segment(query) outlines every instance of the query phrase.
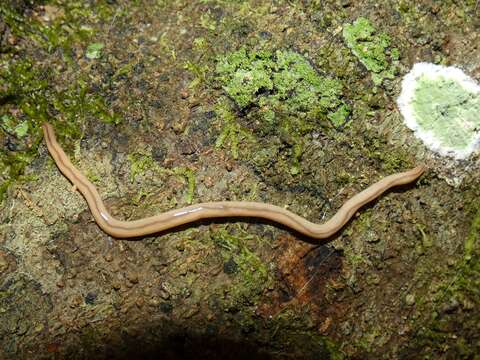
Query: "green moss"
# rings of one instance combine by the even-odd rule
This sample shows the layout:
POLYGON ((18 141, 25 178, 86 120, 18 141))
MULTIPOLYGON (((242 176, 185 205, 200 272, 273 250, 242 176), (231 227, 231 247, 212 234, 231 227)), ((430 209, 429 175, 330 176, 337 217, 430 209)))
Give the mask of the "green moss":
MULTIPOLYGON (((479 206, 471 225, 469 234, 465 240, 464 249, 464 260, 468 261, 472 260, 472 256, 477 252, 480 253, 479 244, 480 246, 480 206, 479 206)), ((480 260, 479 262, 478 257, 475 261, 480 265, 480 260)))
POLYGON ((0 189, 0 199, 12 183, 22 175, 24 169, 35 156, 37 147, 42 139, 39 127, 43 122, 54 122, 57 134, 61 138, 68 137, 77 139, 81 136, 79 123, 91 119, 98 119, 106 123, 118 124, 120 120, 119 116, 108 108, 103 97, 92 92, 84 79, 79 79, 64 89, 56 89, 50 86, 51 76, 50 69, 34 65, 28 58, 11 63, 5 70, 0 71, 0 83, 5 89, 0 95, 0 99, 4 99, 5 104, 0 110, 0 132, 17 139, 17 150, 12 152, 4 149, 0 150, 0 165, 2 180, 2 185, 0 189), (63 120, 58 122, 53 121, 56 117, 63 120), (10 109, 16 109, 10 114, 10 109))
MULTIPOLYGON (((437 358, 430 354, 442 353, 448 348, 455 354, 462 354, 461 358, 470 358, 480 351, 480 343, 470 341, 477 337, 479 318, 478 314, 471 311, 480 305, 480 241, 480 206, 477 202, 474 213, 469 233, 464 244, 464 256, 453 269, 447 269, 441 278, 447 280, 436 289, 435 293, 430 295, 434 302, 433 309, 428 308, 428 321, 420 316, 422 321, 418 324, 419 328, 415 338, 414 348, 423 349, 429 349, 424 358, 437 358), (443 310, 453 302, 459 306, 452 312, 443 310), (451 330, 447 330, 453 326, 456 328, 454 337, 451 336, 451 330)), ((417 303, 417 313, 423 315, 426 311, 425 306, 432 306, 420 300, 417 303)))
POLYGON ((256 243, 261 243, 261 239, 257 239, 253 236, 248 234, 244 234, 240 237, 229 233, 224 228, 211 233, 211 238, 219 250, 225 262, 229 263, 232 269, 233 283, 229 288, 228 293, 229 295, 225 305, 230 310, 234 308, 245 308, 245 305, 252 305, 257 302, 265 289, 271 284, 273 280, 265 263, 257 256, 255 252, 250 250, 246 244, 248 240, 254 239, 256 243), (239 307, 235 304, 243 304, 239 307))
POLYGON ((194 79, 190 82, 189 87, 190 88, 194 88, 198 86, 199 84, 204 83, 207 81, 207 74, 209 70, 209 69, 208 65, 203 65, 193 62, 189 61, 184 64, 184 69, 188 70, 190 72, 194 75, 194 79))
POLYGON ((85 55, 87 58, 91 60, 100 58, 102 54, 102 51, 105 45, 102 43, 93 43, 89 45, 88 44, 85 55))
POLYGON ((214 18, 212 16, 208 10, 207 12, 202 14, 200 18, 200 26, 207 30, 214 31, 216 30, 216 22, 214 18))
POLYGON ((160 167, 149 154, 141 152, 137 152, 128 155, 128 159, 130 163, 130 181, 133 183, 137 177, 137 176, 141 175, 148 169, 152 170, 156 170, 160 169, 160 167))
MULTIPOLYGON (((43 62, 28 55, 9 59, 0 69, 0 121, 0 136, 7 136, 15 145, 15 149, 9 151, 5 149, 0 150, 0 199, 9 186, 21 178, 25 167, 33 160, 37 153, 37 148, 42 139, 39 125, 44 122, 60 119, 55 125, 58 138, 80 138, 79 124, 83 121, 95 118, 107 123, 118 124, 121 118, 109 108, 104 98, 91 90, 88 79, 82 74, 70 81, 68 86, 63 86, 64 80, 58 78, 58 63, 47 67, 43 62)), ((115 8, 102 3, 94 8, 79 1, 69 1, 55 0, 50 2, 53 7, 58 6, 59 11, 50 22, 41 22, 38 18, 25 16, 7 3, 0 3, 0 15, 9 28, 17 37, 26 39, 38 48, 36 55, 61 49, 59 60, 72 65, 71 50, 73 46, 83 45, 93 34, 93 30, 88 26, 89 22, 109 19, 113 15, 115 8)))
POLYGON ((186 180, 187 184, 186 202, 190 205, 193 201, 196 185, 196 181, 194 172, 190 169, 183 167, 177 167, 172 170, 175 175, 183 177, 186 180))
POLYGON ((26 136, 28 132, 29 128, 28 122, 17 119, 5 113, 0 120, 1 121, 0 125, 5 132, 9 134, 18 138, 21 138, 26 136))
POLYGON ((408 168, 413 166, 408 152, 404 149, 400 148, 395 149, 395 151, 385 151, 385 147, 389 146, 385 142, 385 140, 377 137, 372 137, 368 145, 368 157, 372 159, 376 159, 381 165, 383 171, 388 174, 397 172, 402 169, 408 168))
POLYGON ((398 60, 399 56, 398 49, 389 50, 391 42, 390 37, 384 33, 378 33, 368 19, 361 17, 351 24, 345 24, 343 31, 343 37, 347 45, 364 66, 371 72, 372 79, 375 85, 380 85, 385 78, 393 79, 397 68, 392 64, 392 60, 398 60))
POLYGON ((6 4, 0 4, 0 14, 3 15, 3 19, 17 36, 30 38, 37 44, 44 49, 51 52, 60 47, 65 50, 64 55, 69 56, 68 50, 76 43, 81 43, 87 41, 94 33, 93 29, 87 25, 89 21, 97 21, 102 20, 106 21, 113 16, 115 8, 105 3, 99 3, 95 4, 95 8, 81 1, 75 1, 55 0, 50 2, 52 7, 58 6, 61 11, 56 15, 52 21, 43 23, 33 17, 27 18, 6 4))

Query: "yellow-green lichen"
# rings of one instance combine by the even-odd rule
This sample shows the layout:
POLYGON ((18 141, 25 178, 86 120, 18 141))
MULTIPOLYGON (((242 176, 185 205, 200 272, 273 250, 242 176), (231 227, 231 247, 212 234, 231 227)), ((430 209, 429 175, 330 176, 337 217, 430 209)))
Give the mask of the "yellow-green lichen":
POLYGON ((326 116, 338 110, 340 106, 347 106, 341 101, 342 91, 342 86, 339 81, 319 74, 308 61, 300 54, 290 50, 278 50, 274 52, 265 50, 259 51, 248 51, 245 47, 237 51, 229 54, 219 60, 216 68, 217 78, 226 93, 242 109, 253 106, 260 107, 265 121, 272 123, 278 122, 276 118, 278 113, 305 117, 311 120, 321 115, 326 116))
POLYGON ((391 41, 389 36, 384 33, 378 33, 368 19, 361 17, 350 24, 345 24, 343 30, 343 37, 347 45, 363 65, 371 72, 372 80, 375 85, 380 85, 384 79, 393 79, 397 68, 393 63, 399 59, 399 52, 397 48, 390 49, 391 41))
POLYGON ((221 101, 224 114, 229 114, 226 129, 221 134, 219 142, 223 143, 225 137, 229 134, 239 133, 239 131, 232 132, 232 124, 239 124, 234 119, 240 116, 245 118, 247 122, 255 124, 253 131, 258 136, 272 135, 280 137, 291 149, 290 154, 292 161, 289 173, 296 174, 300 172, 300 162, 303 151, 304 136, 321 127, 340 126, 346 122, 350 113, 350 108, 342 99, 342 84, 339 80, 320 74, 304 56, 291 50, 251 50, 243 48, 219 58, 216 67, 216 79, 233 104, 221 101))

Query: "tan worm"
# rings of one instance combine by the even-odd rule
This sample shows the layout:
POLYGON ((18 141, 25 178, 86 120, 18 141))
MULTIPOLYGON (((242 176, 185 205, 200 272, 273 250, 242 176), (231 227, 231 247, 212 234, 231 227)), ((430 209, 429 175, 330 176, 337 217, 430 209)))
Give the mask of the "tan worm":
POLYGON ((49 152, 60 170, 82 194, 86 200, 94 218, 101 229, 113 237, 122 238, 140 237, 156 233, 203 219, 239 217, 263 218, 282 224, 312 238, 321 239, 329 237, 341 229, 360 207, 373 200, 392 187, 410 183, 416 180, 425 170, 424 165, 405 172, 393 174, 382 179, 354 196, 345 203, 331 219, 322 224, 315 224, 283 208, 273 205, 259 202, 227 201, 200 203, 182 208, 169 211, 154 216, 132 221, 123 221, 113 218, 107 210, 95 187, 80 171, 75 168, 56 140, 53 127, 47 123, 42 124, 44 136, 49 152))

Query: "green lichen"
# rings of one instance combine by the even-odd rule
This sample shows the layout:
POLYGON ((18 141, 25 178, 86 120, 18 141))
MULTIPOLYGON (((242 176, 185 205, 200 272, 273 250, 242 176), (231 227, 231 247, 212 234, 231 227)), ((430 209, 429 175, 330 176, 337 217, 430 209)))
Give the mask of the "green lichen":
POLYGON ((105 45, 102 43, 93 43, 89 45, 88 46, 85 53, 85 55, 86 57, 91 60, 98 59, 102 56, 102 49, 103 49, 105 45))
POLYGON ((267 122, 276 123, 276 113, 281 113, 285 115, 301 115, 310 119, 320 115, 326 116, 337 111, 340 106, 345 104, 341 101, 342 91, 342 86, 339 81, 325 76, 321 76, 303 56, 291 50, 278 50, 274 53, 267 51, 248 51, 243 48, 219 60, 216 68, 217 78, 228 95, 242 109, 253 106, 260 107, 262 118, 267 122))
POLYGON ((394 151, 385 151, 385 147, 388 146, 383 138, 373 137, 373 136, 369 139, 368 154, 368 158, 378 160, 378 163, 381 164, 382 169, 386 174, 393 173, 405 168, 412 167, 413 165, 410 158, 409 152, 403 149, 399 148, 394 151))
MULTIPOLYGON (((340 81, 326 76, 320 75, 304 56, 290 50, 278 50, 274 52, 267 50, 248 50, 244 47, 219 59, 216 68, 216 78, 224 91, 246 118, 258 124, 254 132, 259 132, 259 135, 272 134, 279 136, 291 147, 291 157, 292 161, 290 172, 294 174, 300 173, 300 162, 303 151, 304 136, 319 127, 331 124, 337 127, 345 123, 350 113, 350 108, 342 99, 342 85, 340 81)), ((223 113, 230 113, 226 126, 232 134, 232 123, 238 123, 235 119, 235 109, 231 106, 223 113)), ((221 144, 228 133, 224 130, 220 138, 221 144)))
POLYGON ((480 126, 480 119, 478 115, 480 112, 480 94, 476 94, 469 91, 459 83, 451 79, 447 79, 441 76, 434 78, 425 75, 417 79, 414 97, 412 100, 412 104, 416 120, 422 132, 430 132, 442 148, 449 149, 458 152, 467 151, 478 138, 478 132, 477 130, 480 126))
POLYGON ((345 24, 343 31, 343 37, 347 45, 363 65, 371 72, 372 80, 375 85, 380 85, 384 79, 393 79, 397 68, 392 62, 397 61, 399 57, 399 53, 398 49, 389 49, 391 42, 390 38, 387 34, 383 33, 378 34, 376 30, 367 18, 360 17, 351 24, 345 24))

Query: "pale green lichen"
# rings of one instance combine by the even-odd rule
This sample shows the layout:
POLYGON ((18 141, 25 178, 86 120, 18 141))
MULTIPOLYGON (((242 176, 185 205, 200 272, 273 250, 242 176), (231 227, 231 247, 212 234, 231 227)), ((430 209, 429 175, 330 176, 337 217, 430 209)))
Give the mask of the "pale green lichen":
POLYGON ((453 156, 457 158, 466 158, 478 147, 480 140, 479 127, 480 129, 480 87, 476 84, 458 68, 448 67, 425 63, 420 63, 415 65, 410 73, 405 76, 402 85, 402 92, 398 100, 398 104, 406 123, 429 148, 443 155, 453 156))
POLYGON ((460 85, 454 81, 443 78, 433 79, 424 76, 418 80, 413 103, 413 107, 419 126, 425 131, 431 131, 441 144, 443 146, 462 150, 468 147, 471 142, 475 140, 476 136, 475 129, 480 128, 480 119, 478 115, 480 112, 480 96, 467 91, 460 85))
POLYGON ((390 79, 394 78, 396 67, 390 63, 399 59, 399 52, 396 48, 389 50, 391 39, 386 33, 378 33, 368 19, 361 17, 351 24, 346 24, 343 29, 343 37, 347 45, 363 65, 371 72, 372 80, 375 85, 380 85, 385 78, 390 79))

